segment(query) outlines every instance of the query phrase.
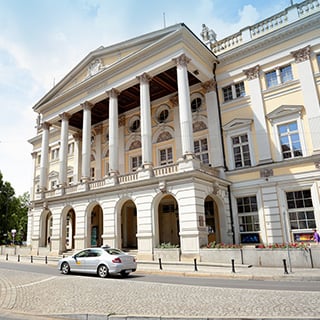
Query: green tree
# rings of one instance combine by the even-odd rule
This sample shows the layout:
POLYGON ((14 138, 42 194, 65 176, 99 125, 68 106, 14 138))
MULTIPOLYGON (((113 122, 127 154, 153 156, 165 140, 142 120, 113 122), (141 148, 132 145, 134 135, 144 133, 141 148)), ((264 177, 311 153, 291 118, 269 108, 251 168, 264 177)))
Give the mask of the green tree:
POLYGON ((15 240, 22 241, 26 239, 27 229, 27 220, 29 200, 29 194, 25 193, 24 195, 17 198, 14 190, 9 182, 4 182, 2 173, 0 171, 0 244, 5 244, 8 240, 12 240, 11 230, 14 229, 17 231, 15 236, 15 240))

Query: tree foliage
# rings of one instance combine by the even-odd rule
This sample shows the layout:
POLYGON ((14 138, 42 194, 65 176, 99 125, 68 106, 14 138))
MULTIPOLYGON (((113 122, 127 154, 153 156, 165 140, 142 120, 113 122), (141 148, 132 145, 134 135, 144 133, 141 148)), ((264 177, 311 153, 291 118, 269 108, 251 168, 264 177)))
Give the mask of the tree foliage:
POLYGON ((26 193, 19 197, 15 197, 15 192, 10 183, 8 182, 4 182, 2 173, 0 171, 0 244, 4 244, 8 243, 12 241, 12 235, 11 230, 15 229, 16 231, 15 237, 14 239, 19 242, 26 240, 27 230, 28 207, 29 205, 29 195, 30 194, 26 193))

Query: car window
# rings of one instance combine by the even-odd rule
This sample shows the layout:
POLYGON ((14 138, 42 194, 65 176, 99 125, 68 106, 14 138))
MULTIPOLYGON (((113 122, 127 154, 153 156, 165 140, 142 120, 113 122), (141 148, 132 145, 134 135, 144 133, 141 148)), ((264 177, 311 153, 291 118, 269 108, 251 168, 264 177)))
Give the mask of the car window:
POLYGON ((73 257, 78 258, 88 257, 88 250, 84 250, 78 253, 73 257))
POLYGON ((101 250, 93 249, 94 250, 89 250, 88 257, 97 257, 101 255, 102 253, 102 251, 101 250))
POLYGON ((104 249, 108 254, 113 255, 123 254, 123 252, 121 250, 113 248, 104 248, 104 249))

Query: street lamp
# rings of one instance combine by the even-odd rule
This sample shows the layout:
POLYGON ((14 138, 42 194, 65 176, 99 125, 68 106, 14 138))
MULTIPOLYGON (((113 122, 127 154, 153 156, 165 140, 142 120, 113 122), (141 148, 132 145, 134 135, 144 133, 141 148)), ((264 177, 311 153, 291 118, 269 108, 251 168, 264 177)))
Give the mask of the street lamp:
POLYGON ((12 237, 13 241, 13 244, 15 244, 15 241, 14 241, 16 233, 16 229, 12 229, 11 232, 12 237))

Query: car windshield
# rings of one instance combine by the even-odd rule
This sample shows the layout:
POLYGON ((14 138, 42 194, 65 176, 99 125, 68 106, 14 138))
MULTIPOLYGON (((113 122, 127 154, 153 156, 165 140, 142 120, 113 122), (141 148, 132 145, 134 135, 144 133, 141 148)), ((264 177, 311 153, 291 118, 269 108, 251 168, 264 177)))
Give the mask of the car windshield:
POLYGON ((121 251, 121 250, 113 248, 103 248, 108 254, 113 255, 123 254, 125 253, 121 251))

